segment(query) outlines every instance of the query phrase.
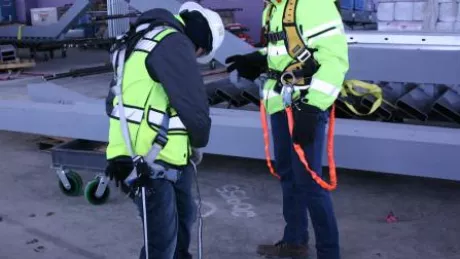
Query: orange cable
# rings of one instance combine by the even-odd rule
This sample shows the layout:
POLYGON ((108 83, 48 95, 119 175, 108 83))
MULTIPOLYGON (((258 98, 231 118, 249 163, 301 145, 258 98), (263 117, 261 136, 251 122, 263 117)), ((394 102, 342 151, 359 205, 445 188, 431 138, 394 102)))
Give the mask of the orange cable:
MULTIPOLYGON (((294 148, 300 160, 315 181, 317 183, 323 188, 329 191, 335 190, 337 186, 337 182, 336 167, 334 157, 334 143, 335 121, 335 105, 333 105, 330 115, 330 123, 327 136, 327 147, 329 170, 330 179, 331 183, 330 184, 325 181, 315 172, 309 167, 305 154, 302 148, 299 144, 294 144, 294 148)), ((265 152, 267 164, 271 174, 279 179, 281 178, 275 171, 270 158, 268 130, 268 126, 266 112, 263 102, 261 100, 260 107, 260 112, 262 123, 265 147, 265 152)), ((292 108, 288 107, 286 111, 288 119, 289 129, 291 137, 293 133, 294 123, 292 111, 292 108)))
POLYGON ((271 157, 269 147, 269 139, 268 126, 266 112, 265 107, 262 100, 261 102, 260 100, 260 113, 262 124, 264 141, 265 145, 264 150, 265 148, 265 153, 267 164, 268 167, 271 174, 277 178, 280 179, 280 177, 276 172, 271 162, 271 157))

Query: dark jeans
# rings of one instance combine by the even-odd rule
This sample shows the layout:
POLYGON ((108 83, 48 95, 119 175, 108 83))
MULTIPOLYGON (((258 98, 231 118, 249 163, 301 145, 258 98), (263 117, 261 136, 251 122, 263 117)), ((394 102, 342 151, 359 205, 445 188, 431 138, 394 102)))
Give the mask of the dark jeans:
MULTIPOLYGON (((192 196, 191 188, 194 175, 194 169, 189 164, 184 171, 181 178, 174 184, 166 180, 152 180, 146 189, 147 225, 149 252, 149 258, 146 258, 144 245, 142 248, 139 259, 191 259, 192 257, 189 253, 189 248, 191 237, 191 229, 196 216, 196 205, 192 196)), ((138 208, 141 217, 143 217, 141 192, 138 193, 140 194, 133 199, 138 208)))
MULTIPOLYGON (((309 239, 307 229, 308 227, 307 208, 310 215, 315 233, 316 245, 318 259, 336 259, 340 258, 339 249, 339 237, 337 225, 332 203, 329 192, 317 184, 305 168, 294 149, 292 141, 289 133, 287 117, 284 111, 271 115, 271 122, 277 173, 280 174, 283 199, 283 213, 286 224, 284 232, 283 240, 289 243, 298 244, 307 244, 309 239)), ((303 147, 306 157, 311 169, 318 173, 318 175, 322 176, 322 157, 324 148, 326 132, 325 131, 329 113, 325 112, 318 118, 320 122, 316 132, 315 142, 303 147)))

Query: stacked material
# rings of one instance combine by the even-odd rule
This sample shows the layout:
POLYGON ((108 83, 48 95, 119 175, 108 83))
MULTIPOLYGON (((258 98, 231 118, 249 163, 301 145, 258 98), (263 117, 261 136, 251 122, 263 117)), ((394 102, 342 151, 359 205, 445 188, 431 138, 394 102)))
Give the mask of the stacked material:
POLYGON ((377 7, 378 30, 383 31, 414 31, 437 32, 460 32, 460 0, 378 0, 377 7))
POLYGON ((340 0, 340 3, 341 9, 359 11, 369 11, 374 12, 375 10, 375 3, 379 1, 377 0, 340 0))

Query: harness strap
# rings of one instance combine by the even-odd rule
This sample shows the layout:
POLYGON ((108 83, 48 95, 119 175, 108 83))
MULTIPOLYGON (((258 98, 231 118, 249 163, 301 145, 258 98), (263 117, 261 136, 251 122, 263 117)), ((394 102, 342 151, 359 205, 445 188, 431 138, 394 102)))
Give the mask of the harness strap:
POLYGON ((135 155, 132 145, 131 140, 128 124, 123 105, 122 91, 121 87, 123 79, 124 65, 126 49, 125 47, 122 47, 121 50, 117 50, 115 55, 116 63, 115 65, 116 69, 116 85, 112 89, 117 97, 118 110, 120 114, 120 120, 121 128, 125 144, 131 157, 134 159, 135 155))
MULTIPOLYGON (((312 80, 312 78, 305 74, 305 72, 301 69, 297 69, 295 70, 291 70, 288 72, 292 72, 296 79, 297 78, 303 78, 297 82, 294 86, 295 91, 296 90, 300 90, 301 97, 302 96, 303 96, 307 93, 308 87, 310 84, 312 80)), ((267 73, 267 78, 275 80, 277 80, 277 82, 273 89, 274 93, 280 94, 282 90, 283 86, 283 85, 280 80, 282 76, 287 70, 286 70, 282 72, 277 70, 269 69, 267 73)))
POLYGON ((152 166, 152 173, 150 176, 151 179, 155 180, 159 179, 163 179, 168 180, 174 183, 178 181, 182 173, 182 171, 175 169, 166 169, 163 167, 156 164, 155 163, 153 168, 152 166))
MULTIPOLYGON (((308 48, 304 42, 296 26, 296 11, 298 0, 288 0, 286 8, 283 15, 283 30, 279 32, 274 32, 270 33, 269 30, 270 20, 272 12, 275 7, 273 3, 267 3, 269 6, 265 19, 265 34, 267 40, 273 43, 282 40, 287 49, 288 54, 294 59, 282 72, 271 69, 270 68, 268 77, 278 81, 278 82, 274 90, 276 93, 280 93, 282 88, 279 81, 282 75, 286 72, 290 72, 294 74, 297 79, 296 85, 306 86, 311 83, 311 78, 316 71, 307 71, 303 70, 303 66, 313 68, 317 67, 316 61, 311 58, 312 54, 317 50, 308 48), (307 60, 309 62, 314 62, 311 64, 306 64, 307 60)), ((303 91, 300 95, 305 95, 308 91, 303 91)))
POLYGON ((159 26, 154 29, 146 33, 137 43, 134 48, 134 51, 142 51, 148 53, 152 51, 155 48, 158 43, 158 41, 154 40, 155 37, 163 31, 169 27, 166 26, 159 26))
POLYGON ((286 38, 286 33, 283 31, 279 31, 281 32, 275 32, 267 33, 265 36, 267 41, 274 43, 279 42, 277 41, 285 40, 286 38))
MULTIPOLYGON (((122 44, 114 53, 112 59, 112 63, 114 68, 116 83, 112 88, 112 90, 117 98, 117 114, 119 119, 124 141, 129 153, 135 163, 141 156, 136 155, 133 149, 128 124, 128 120, 125 111, 122 94, 122 86, 126 49, 126 45, 122 44)), ((171 169, 167 169, 162 166, 156 164, 155 161, 159 154, 167 143, 168 141, 168 132, 170 120, 168 113, 163 113, 161 124, 158 128, 157 134, 148 153, 146 155, 144 160, 152 170, 152 175, 149 176, 153 179, 167 179, 176 182, 180 174, 180 170, 171 169)), ((156 46, 156 42, 152 39, 166 28, 162 26, 144 34, 149 38, 142 38, 136 45, 135 50, 147 51, 150 52, 156 46)), ((125 181, 127 184, 137 176, 136 167, 135 167, 125 181)), ((140 113, 142 119, 144 113, 140 113)), ((135 114, 134 113, 135 117, 140 117, 135 114)), ((134 116, 130 113, 130 117, 134 116)), ((136 118, 136 122, 140 118, 136 118)))
MULTIPOLYGON (((281 92, 284 85, 280 80, 284 73, 291 72, 294 77, 286 82, 283 82, 291 85, 299 83, 303 85, 309 85, 312 77, 315 71, 310 75, 306 75, 302 68, 306 61, 317 62, 313 59, 310 59, 312 55, 310 51, 306 46, 297 29, 295 21, 295 11, 297 6, 298 0, 288 0, 283 19, 283 33, 271 34, 273 39, 280 37, 284 37, 284 41, 289 54, 294 60, 283 72, 271 70, 271 75, 276 77, 278 81, 274 91, 281 92), (303 76, 295 76, 301 74, 303 76), (302 78, 301 80, 295 80, 302 78)), ((335 167, 335 162, 333 156, 333 139, 335 120, 335 106, 333 106, 330 116, 331 123, 328 134, 328 155, 329 161, 331 182, 327 183, 315 172, 309 166, 305 154, 300 145, 294 143, 294 149, 306 170, 311 176, 315 182, 328 191, 334 190, 337 186, 337 181, 335 167)), ((268 126, 265 107, 263 101, 260 102, 260 111, 264 136, 266 160, 271 174, 280 179, 280 177, 276 172, 271 162, 269 147, 268 126)), ((292 138, 294 123, 291 106, 285 109, 288 120, 289 132, 292 138)), ((272 4, 267 14, 267 24, 269 23, 273 4, 272 4)), ((266 27, 267 33, 269 25, 266 25, 266 27)))

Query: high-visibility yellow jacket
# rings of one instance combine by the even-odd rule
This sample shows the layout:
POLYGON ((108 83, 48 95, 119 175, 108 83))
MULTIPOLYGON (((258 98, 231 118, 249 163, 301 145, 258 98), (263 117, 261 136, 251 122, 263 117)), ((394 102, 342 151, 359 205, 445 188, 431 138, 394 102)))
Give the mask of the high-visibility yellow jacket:
MULTIPOLYGON (((347 72, 349 68, 347 39, 344 30, 344 26, 339 12, 333 0, 298 0, 295 13, 296 17, 296 26, 307 46, 312 49, 316 49, 313 55, 314 59, 318 62, 319 68, 313 76, 305 98, 308 104, 324 110, 328 109, 334 102, 339 94, 347 72)), ((283 71, 293 60, 289 55, 285 46, 285 42, 283 40, 275 42, 269 42, 266 48, 259 51, 267 56, 268 62, 268 68, 279 71, 283 71)), ((268 113, 272 114, 284 109, 281 96, 279 92, 274 91, 276 80, 269 79, 265 82, 263 100, 268 113)), ((269 33, 271 33, 283 31, 282 20, 287 4, 287 0, 270 0, 274 6, 270 20, 269 33)), ((262 24, 266 25, 266 13, 268 10, 268 4, 264 10, 262 17, 262 24)), ((299 95, 299 89, 293 96, 295 97, 299 95)))
MULTIPOLYGON (((183 21, 180 16, 175 16, 163 9, 155 9, 143 14, 138 20, 134 27, 143 34, 128 44, 121 89, 122 93, 125 114, 127 118, 133 150, 136 155, 146 156, 159 132, 160 127, 167 128, 167 143, 157 157, 156 162, 178 167, 187 166, 192 147, 198 148, 206 146, 208 142, 211 124, 211 120, 209 116, 209 106, 204 84, 196 59, 194 45, 184 33, 183 21), (169 118, 169 123, 162 125, 165 113, 169 118), (159 25, 152 28, 148 27, 154 23, 159 25)), ((130 156, 124 140, 119 118, 120 114, 117 104, 118 98, 112 94, 106 100, 106 110, 110 118, 109 136, 106 156, 108 160, 123 156, 130 156)))

